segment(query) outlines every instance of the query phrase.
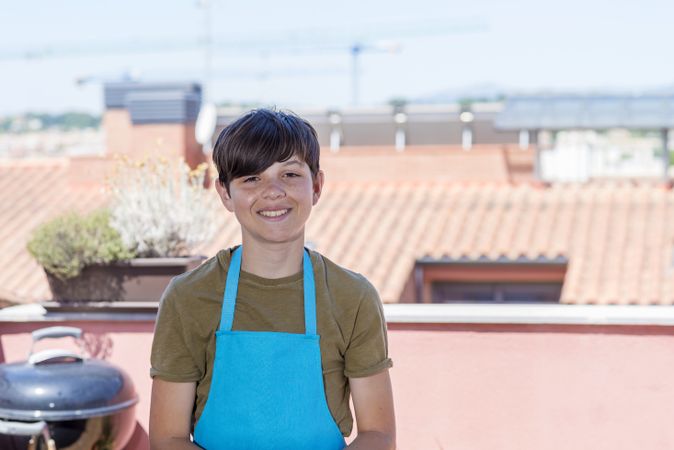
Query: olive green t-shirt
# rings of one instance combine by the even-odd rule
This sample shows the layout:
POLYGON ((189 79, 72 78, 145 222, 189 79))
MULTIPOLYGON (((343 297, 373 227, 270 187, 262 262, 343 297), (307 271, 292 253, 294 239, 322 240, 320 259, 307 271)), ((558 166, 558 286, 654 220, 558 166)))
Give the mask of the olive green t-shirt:
MULTIPOLYGON (((317 331, 319 335, 324 384, 329 410, 344 436, 351 435, 353 420, 349 405, 350 392, 348 378, 370 376, 393 366, 388 356, 387 333, 382 304, 374 287, 361 275, 342 268, 318 253, 309 251, 314 270, 316 293, 317 331)), ((211 381, 215 351, 215 333, 219 325, 227 270, 233 249, 225 249, 194 270, 173 278, 162 297, 156 322, 151 355, 151 376, 174 382, 196 382, 196 396, 193 417, 193 425, 198 420, 206 403, 211 381)), ((304 333, 303 277, 301 272, 292 276, 276 279, 266 279, 241 270, 232 330, 304 333)))

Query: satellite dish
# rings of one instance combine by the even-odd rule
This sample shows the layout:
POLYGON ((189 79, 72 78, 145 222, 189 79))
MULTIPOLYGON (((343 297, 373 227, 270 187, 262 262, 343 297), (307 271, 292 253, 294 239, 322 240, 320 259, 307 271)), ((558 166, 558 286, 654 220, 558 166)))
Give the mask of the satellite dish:
POLYGON ((195 128, 195 137, 198 143, 203 146, 204 153, 210 152, 211 148, 211 143, 217 120, 217 110, 215 105, 211 103, 207 103, 202 105, 197 118, 195 128))

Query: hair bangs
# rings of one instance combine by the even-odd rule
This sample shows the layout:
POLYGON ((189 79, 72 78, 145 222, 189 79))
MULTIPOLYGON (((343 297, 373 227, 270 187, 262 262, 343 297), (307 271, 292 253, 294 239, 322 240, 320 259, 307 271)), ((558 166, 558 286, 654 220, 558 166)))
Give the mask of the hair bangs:
POLYGON ((261 173, 275 163, 287 161, 295 156, 306 162, 314 176, 318 173, 320 150, 315 130, 307 121, 291 113, 281 112, 265 109, 251 111, 225 128, 221 133, 214 147, 213 158, 218 169, 220 181, 227 187, 232 180, 239 177, 261 173))

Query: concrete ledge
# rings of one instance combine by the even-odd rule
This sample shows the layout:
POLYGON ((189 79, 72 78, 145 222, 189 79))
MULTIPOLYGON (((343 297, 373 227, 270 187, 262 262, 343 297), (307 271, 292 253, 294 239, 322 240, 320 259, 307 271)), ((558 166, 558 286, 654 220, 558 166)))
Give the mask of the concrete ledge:
POLYGON ((33 304, 21 305, 0 309, 0 323, 15 322, 53 322, 76 321, 112 321, 135 322, 154 322, 157 310, 157 302, 146 303, 120 302, 117 308, 111 308, 107 302, 98 310, 90 305, 79 311, 71 306, 59 310, 57 304, 47 302, 42 304, 33 304))
POLYGON ((5 323, 25 323, 29 322, 33 323, 38 322, 51 323, 80 321, 81 322, 154 322, 156 318, 156 314, 140 313, 109 313, 104 312, 100 313, 50 313, 43 315, 27 315, 5 316, 0 316, 0 324, 5 323))
MULTIPOLYGON (((674 326, 674 306, 583 305, 519 305, 503 304, 499 305, 451 304, 384 304, 384 313, 388 323, 519 324, 586 325, 641 325, 674 326)), ((143 303, 142 307, 116 310, 110 308, 92 309, 85 311, 66 310, 62 311, 48 311, 40 305, 28 305, 0 310, 0 322, 45 322, 78 321, 154 321, 156 316, 156 303, 153 308, 143 303)))
POLYGON ((384 311, 387 322, 392 323, 458 323, 507 324, 568 324, 591 325, 651 325, 674 326, 674 306, 593 305, 524 305, 502 304, 497 305, 471 304, 384 304, 384 311))

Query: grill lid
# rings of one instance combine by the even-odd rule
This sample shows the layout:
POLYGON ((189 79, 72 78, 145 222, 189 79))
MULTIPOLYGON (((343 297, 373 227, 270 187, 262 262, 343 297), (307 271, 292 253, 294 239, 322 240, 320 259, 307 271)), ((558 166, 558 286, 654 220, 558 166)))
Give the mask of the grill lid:
POLYGON ((0 364, 0 419, 9 419, 30 421, 41 420, 51 420, 56 421, 82 419, 111 414, 134 405, 139 400, 130 377, 122 370, 107 362, 95 359, 86 359, 77 354, 62 350, 47 350, 37 353, 31 354, 28 361, 8 364, 0 364))

